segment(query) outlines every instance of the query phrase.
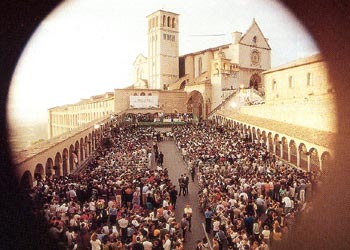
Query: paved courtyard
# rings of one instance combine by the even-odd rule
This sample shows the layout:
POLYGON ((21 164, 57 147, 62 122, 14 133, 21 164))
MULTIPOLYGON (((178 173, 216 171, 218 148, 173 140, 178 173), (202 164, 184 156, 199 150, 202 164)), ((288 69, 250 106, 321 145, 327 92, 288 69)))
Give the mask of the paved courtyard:
MULTIPOLYGON (((178 196, 176 208, 176 220, 179 221, 181 220, 183 213, 186 204, 190 204, 193 211, 192 222, 192 232, 187 232, 187 237, 186 241, 184 245, 184 249, 189 250, 195 249, 196 244, 197 240, 202 239, 205 235, 202 223, 205 221, 204 216, 200 210, 198 204, 198 194, 199 186, 198 188, 196 177, 193 183, 190 179, 189 190, 189 194, 185 196, 178 196)), ((178 179, 181 174, 185 173, 189 174, 187 168, 182 159, 182 157, 175 144, 173 140, 163 141, 158 143, 159 150, 163 152, 164 156, 164 162, 163 166, 167 168, 169 172, 169 176, 173 183, 177 186, 177 190, 179 191, 178 183, 178 179)))

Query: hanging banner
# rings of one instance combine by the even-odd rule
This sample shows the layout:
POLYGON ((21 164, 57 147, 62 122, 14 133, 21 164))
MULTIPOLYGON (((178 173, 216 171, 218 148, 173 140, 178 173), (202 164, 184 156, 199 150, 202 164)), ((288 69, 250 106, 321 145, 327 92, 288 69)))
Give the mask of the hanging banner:
POLYGON ((158 96, 130 96, 130 108, 142 108, 140 109, 158 108, 158 96))

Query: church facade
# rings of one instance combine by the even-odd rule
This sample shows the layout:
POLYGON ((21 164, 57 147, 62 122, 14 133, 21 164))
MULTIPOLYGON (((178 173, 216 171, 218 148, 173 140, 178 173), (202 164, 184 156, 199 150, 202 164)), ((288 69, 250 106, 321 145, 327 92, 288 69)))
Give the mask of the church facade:
MULTIPOLYGON (((244 34, 236 31, 232 33, 232 42, 224 45, 179 56, 179 30, 178 21, 179 15, 174 13, 161 10, 158 10, 147 17, 148 21, 148 57, 141 54, 137 57, 134 63, 134 83, 133 87, 136 89, 150 89, 180 91, 184 91, 187 96, 184 102, 186 112, 193 112, 198 117, 206 119, 210 112, 218 106, 227 98, 240 88, 253 88, 258 91, 263 92, 264 90, 262 82, 262 72, 271 69, 271 48, 255 20, 244 34)), ((173 109, 179 109, 177 106, 173 109)))

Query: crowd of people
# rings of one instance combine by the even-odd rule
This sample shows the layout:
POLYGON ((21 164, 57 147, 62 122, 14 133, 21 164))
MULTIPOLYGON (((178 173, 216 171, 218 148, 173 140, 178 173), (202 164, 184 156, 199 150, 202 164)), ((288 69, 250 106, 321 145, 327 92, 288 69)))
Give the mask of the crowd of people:
POLYGON ((132 249, 163 250, 184 249, 186 233, 191 231, 192 208, 188 205, 184 208, 183 218, 176 220, 175 215, 176 202, 178 195, 187 196, 189 180, 196 181, 200 188, 199 197, 199 206, 202 210, 205 218, 205 229, 211 239, 209 245, 206 238, 197 242, 196 250, 207 250, 210 244, 214 250, 231 249, 269 249, 280 242, 282 238, 288 237, 288 231, 291 230, 300 211, 307 211, 312 195, 312 188, 317 179, 316 173, 310 173, 287 166, 268 151, 263 141, 253 141, 240 130, 219 126, 211 122, 202 122, 195 124, 189 123, 185 125, 173 127, 171 133, 190 172, 184 173, 178 178, 179 193, 175 184, 170 180, 167 168, 163 166, 164 154, 158 149, 159 133, 151 127, 141 127, 134 125, 123 125, 104 132, 104 138, 108 138, 110 142, 108 147, 102 144, 97 148, 94 157, 86 169, 78 174, 40 179, 31 194, 39 212, 44 216, 50 225, 50 235, 65 249, 90 250, 132 249))
POLYGON ((38 184, 34 187, 32 195, 38 210, 46 219, 50 226, 49 232, 58 244, 62 245, 62 249, 93 250, 139 249, 152 250, 158 250, 183 249, 183 237, 181 229, 181 222, 176 220, 174 211, 176 204, 177 192, 174 185, 169 178, 167 168, 161 166, 163 157, 161 151, 157 156, 159 167, 155 168, 150 162, 154 160, 153 152, 159 152, 157 142, 151 143, 153 136, 156 132, 153 128, 143 128, 130 125, 111 130, 105 133, 104 137, 109 137, 110 143, 109 147, 98 147, 94 158, 85 170, 78 174, 58 177, 52 176, 44 180, 38 180, 38 184))
POLYGON ((207 233, 212 235, 214 249, 269 249, 274 245, 278 245, 282 238, 287 237, 295 222, 297 214, 308 209, 312 194, 312 189, 317 180, 317 175, 313 172, 306 172, 296 168, 288 166, 268 151, 264 142, 256 140, 252 142, 251 138, 238 129, 222 127, 210 122, 174 127, 173 132, 178 148, 190 169, 198 168, 197 176, 200 187, 199 204, 204 214, 207 233))

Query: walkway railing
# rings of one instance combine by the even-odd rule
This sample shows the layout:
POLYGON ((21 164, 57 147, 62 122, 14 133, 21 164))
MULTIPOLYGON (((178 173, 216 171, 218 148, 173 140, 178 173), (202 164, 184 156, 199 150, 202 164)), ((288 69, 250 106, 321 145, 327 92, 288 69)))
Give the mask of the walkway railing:
POLYGON ((222 107, 235 95, 237 94, 238 90, 237 88, 235 91, 234 90, 232 94, 231 94, 220 104, 209 113, 207 117, 209 118, 209 117, 222 107))

